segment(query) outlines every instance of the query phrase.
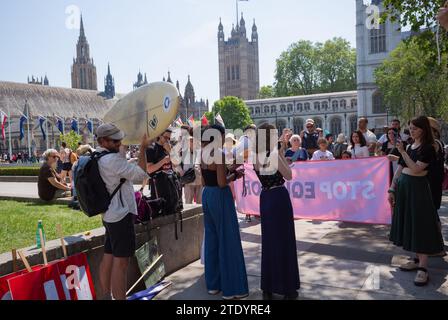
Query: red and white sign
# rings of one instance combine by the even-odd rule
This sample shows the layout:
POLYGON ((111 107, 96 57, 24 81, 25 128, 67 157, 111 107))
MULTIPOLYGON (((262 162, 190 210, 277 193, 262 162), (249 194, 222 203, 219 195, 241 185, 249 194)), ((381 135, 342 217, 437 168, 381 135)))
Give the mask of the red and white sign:
POLYGON ((96 299, 94 287, 86 255, 82 253, 57 262, 57 264, 59 269, 60 277, 64 291, 66 301, 67 300, 94 300, 96 299))
POLYGON ((8 282, 11 294, 12 300, 66 300, 57 264, 53 263, 32 272, 24 274, 8 279, 8 282))
POLYGON ((32 267, 33 271, 28 273, 26 269, 0 278, 0 300, 95 300, 96 298, 94 287, 86 255, 82 253, 63 260, 53 262, 46 266, 41 265, 32 267))
MULTIPOLYGON (((28 273, 28 271, 26 270, 22 270, 2 277, 0 277, 0 300, 12 300, 11 294, 9 288, 8 280, 21 275, 28 273)), ((40 265, 32 267, 33 270, 37 270, 43 267, 40 265)))

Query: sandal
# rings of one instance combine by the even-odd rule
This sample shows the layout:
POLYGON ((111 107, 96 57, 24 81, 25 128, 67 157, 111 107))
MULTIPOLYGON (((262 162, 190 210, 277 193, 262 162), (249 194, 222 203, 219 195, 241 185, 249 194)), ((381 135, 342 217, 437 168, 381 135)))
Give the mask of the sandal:
POLYGON ((420 287, 425 286, 428 284, 429 280, 429 276, 428 272, 426 268, 419 267, 417 270, 418 270, 417 274, 415 278, 414 283, 415 285, 420 287))
POLYGON ((399 269, 402 271, 408 272, 418 270, 419 266, 419 260, 418 258, 414 258, 413 260, 407 262, 407 263, 400 266, 399 269))

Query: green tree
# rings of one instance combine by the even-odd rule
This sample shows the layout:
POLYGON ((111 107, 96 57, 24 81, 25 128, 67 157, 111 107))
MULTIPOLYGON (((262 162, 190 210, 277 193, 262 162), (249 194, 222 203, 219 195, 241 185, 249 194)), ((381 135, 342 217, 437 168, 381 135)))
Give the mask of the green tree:
POLYGON ((356 90, 356 51, 351 47, 349 42, 341 38, 335 38, 324 43, 314 43, 310 41, 301 40, 293 44, 285 51, 281 55, 277 60, 277 64, 275 76, 275 96, 282 96, 301 95, 351 90, 356 90))
POLYGON ((264 99, 271 98, 275 97, 275 92, 273 86, 269 85, 267 86, 262 86, 260 89, 260 91, 258 97, 260 99, 264 99))
POLYGON ((404 26, 410 26, 413 31, 418 31, 422 28, 433 28, 437 23, 436 18, 439 8, 443 6, 446 0, 418 0, 420 1, 412 0, 383 0, 383 5, 385 6, 386 10, 382 17, 383 20, 389 17, 393 21, 397 21, 404 26))
POLYGON ((399 45, 375 72, 376 81, 383 96, 385 104, 389 107, 392 114, 400 116, 407 120, 419 114, 441 118, 446 118, 448 102, 448 61, 446 53, 442 54, 442 63, 439 65, 434 59, 434 51, 436 50, 432 43, 429 41, 422 45, 422 39, 412 37, 409 41, 400 43, 399 45))
POLYGON ((310 41, 302 40, 291 45, 287 51, 283 52, 277 61, 277 66, 275 76, 275 92, 276 96, 285 96, 309 94, 313 93, 318 84, 317 68, 318 60, 316 46, 310 41))
POLYGON ((66 143, 68 148, 69 148, 72 150, 76 150, 78 147, 78 142, 80 142, 82 141, 82 137, 83 136, 79 135, 72 130, 68 133, 64 134, 60 134, 60 141, 66 143))
POLYGON ((233 96, 229 96, 215 102, 211 112, 206 112, 206 116, 209 121, 209 123, 213 124, 215 115, 219 113, 223 120, 227 129, 242 129, 248 125, 253 123, 251 118, 247 107, 243 100, 233 96))
POLYGON ((356 80, 356 51, 347 40, 340 38, 335 38, 332 40, 326 41, 319 52, 319 60, 318 71, 321 82, 319 91, 326 92, 334 92, 350 90, 355 90, 357 85, 356 80))

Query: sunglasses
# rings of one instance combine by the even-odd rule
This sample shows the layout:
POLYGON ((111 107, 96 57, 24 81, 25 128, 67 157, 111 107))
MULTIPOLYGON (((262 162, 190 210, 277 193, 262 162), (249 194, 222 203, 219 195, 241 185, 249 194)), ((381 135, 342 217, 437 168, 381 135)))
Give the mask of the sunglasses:
POLYGON ((109 139, 105 140, 107 141, 110 141, 114 143, 115 144, 117 144, 121 142, 121 140, 109 139))

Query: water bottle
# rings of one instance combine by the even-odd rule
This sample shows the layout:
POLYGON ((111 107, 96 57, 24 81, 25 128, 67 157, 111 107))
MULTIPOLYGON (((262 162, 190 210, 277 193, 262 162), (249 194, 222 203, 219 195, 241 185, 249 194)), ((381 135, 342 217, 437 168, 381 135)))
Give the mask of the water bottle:
POLYGON ((42 220, 39 220, 38 223, 36 234, 36 242, 37 246, 36 246, 39 250, 41 247, 40 233, 39 230, 42 230, 43 240, 45 245, 46 240, 45 233, 46 232, 44 232, 42 220))

